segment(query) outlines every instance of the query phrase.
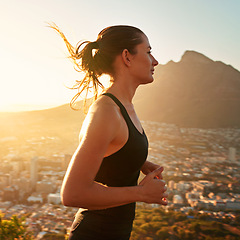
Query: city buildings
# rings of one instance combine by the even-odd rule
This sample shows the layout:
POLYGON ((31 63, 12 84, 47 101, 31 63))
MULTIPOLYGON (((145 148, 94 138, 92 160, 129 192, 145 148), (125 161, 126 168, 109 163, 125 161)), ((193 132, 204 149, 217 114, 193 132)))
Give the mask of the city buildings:
MULTIPOLYGON (((169 195, 169 202, 168 206, 178 211, 187 211, 191 209, 201 212, 208 212, 219 217, 218 212, 222 217, 229 215, 233 218, 240 209, 240 138, 240 129, 190 129, 180 128, 174 125, 151 122, 143 122, 144 129, 148 136, 150 145, 148 159, 164 167, 163 177, 167 184, 169 195)), ((39 239, 47 233, 52 231, 57 232, 64 232, 69 228, 77 209, 65 207, 61 204, 60 189, 62 181, 73 151, 66 151, 64 140, 58 151, 52 154, 49 150, 49 143, 57 149, 60 140, 56 137, 44 137, 31 139, 15 147, 9 147, 9 153, 1 158, 0 179, 0 209, 7 218, 14 214, 21 216, 27 216, 26 222, 35 235, 39 239), (39 150, 38 146, 45 146, 46 147, 39 150), (25 150, 18 155, 21 149, 25 150)), ((141 174, 140 178, 145 177, 141 174)))

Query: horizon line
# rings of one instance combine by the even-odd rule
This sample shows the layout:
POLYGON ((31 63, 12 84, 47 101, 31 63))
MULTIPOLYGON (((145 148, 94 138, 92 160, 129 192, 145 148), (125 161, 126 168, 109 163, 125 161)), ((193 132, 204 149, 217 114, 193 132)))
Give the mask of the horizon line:
POLYGON ((40 104, 12 104, 1 106, 0 107, 0 113, 9 113, 26 112, 35 111, 46 110, 57 107, 64 105, 69 104, 68 102, 58 103, 40 104))

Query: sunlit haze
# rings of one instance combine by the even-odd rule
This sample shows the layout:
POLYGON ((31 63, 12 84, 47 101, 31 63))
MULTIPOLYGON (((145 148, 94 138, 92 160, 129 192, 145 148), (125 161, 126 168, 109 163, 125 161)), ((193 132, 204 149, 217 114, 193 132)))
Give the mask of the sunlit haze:
POLYGON ((1 83, 0 88, 0 111, 17 111, 46 108, 63 104, 69 102, 75 93, 64 86, 70 86, 80 76, 74 70, 71 62, 67 58, 66 49, 61 38, 51 29, 47 27, 47 22, 55 22, 74 46, 80 40, 95 40, 98 34, 103 28, 111 25, 122 24, 132 25, 138 27, 144 31, 150 40, 153 54, 160 64, 164 64, 171 60, 178 61, 186 50, 195 50, 214 60, 219 60, 240 70, 240 28, 239 24, 240 20, 240 1, 234 0, 225 1, 221 0, 202 1, 176 0, 169 1, 163 0, 124 0, 120 1, 104 0, 90 0, 86 1, 72 0, 65 1, 53 0, 49 1, 45 0, 40 1, 28 0, 9 0, 0 2, 0 25, 1 29, 0 48, 0 63, 1 67, 0 74, 1 83))

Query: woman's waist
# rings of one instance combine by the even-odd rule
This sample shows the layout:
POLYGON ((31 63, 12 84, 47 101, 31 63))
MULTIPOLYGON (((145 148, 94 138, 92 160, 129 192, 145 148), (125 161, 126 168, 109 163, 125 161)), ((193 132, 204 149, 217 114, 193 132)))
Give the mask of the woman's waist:
POLYGON ((114 222, 121 223, 131 222, 134 220, 135 216, 135 209, 136 205, 135 203, 132 203, 128 204, 116 207, 97 210, 79 209, 75 217, 76 221, 77 219, 81 221, 83 218, 92 219, 95 221, 104 221, 110 223, 114 222))

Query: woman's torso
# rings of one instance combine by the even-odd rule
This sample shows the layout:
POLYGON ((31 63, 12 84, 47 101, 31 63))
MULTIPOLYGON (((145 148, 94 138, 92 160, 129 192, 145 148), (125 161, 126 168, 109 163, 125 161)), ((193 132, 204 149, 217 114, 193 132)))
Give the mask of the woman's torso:
MULTIPOLYGON (((123 147, 114 153, 104 158, 97 174, 95 180, 110 187, 136 186, 140 172, 140 170, 145 161, 147 157, 148 151, 148 142, 144 130, 142 134, 136 127, 133 123, 127 112, 125 108, 121 103, 116 97, 109 93, 103 94, 109 97, 117 104, 126 123, 128 128, 128 137, 127 141, 123 147)), ((108 224, 112 224, 115 223, 120 226, 127 224, 131 228, 132 222, 134 218, 135 214, 135 203, 131 203, 117 207, 109 208, 102 210, 84 210, 80 209, 77 214, 75 220, 75 229, 73 232, 78 228, 78 225, 86 225, 86 222, 94 222, 97 226, 101 224, 102 221, 108 224)), ((100 239, 100 236, 97 237, 100 239)))

